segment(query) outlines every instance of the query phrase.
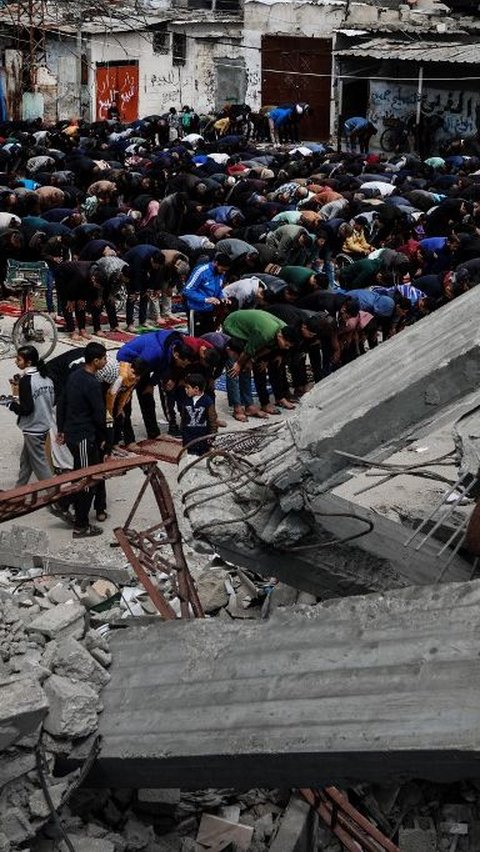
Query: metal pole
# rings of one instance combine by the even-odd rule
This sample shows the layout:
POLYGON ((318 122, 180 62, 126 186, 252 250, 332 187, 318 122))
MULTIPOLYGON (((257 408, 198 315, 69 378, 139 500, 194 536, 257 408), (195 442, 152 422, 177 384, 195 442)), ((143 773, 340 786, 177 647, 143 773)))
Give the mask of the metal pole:
POLYGON ((76 78, 78 90, 78 115, 79 121, 82 117, 82 18, 80 13, 77 23, 76 40, 76 78))
POLYGON ((416 117, 416 126, 418 130, 421 118, 421 114, 423 91, 424 69, 423 65, 420 65, 419 67, 417 89, 416 117))

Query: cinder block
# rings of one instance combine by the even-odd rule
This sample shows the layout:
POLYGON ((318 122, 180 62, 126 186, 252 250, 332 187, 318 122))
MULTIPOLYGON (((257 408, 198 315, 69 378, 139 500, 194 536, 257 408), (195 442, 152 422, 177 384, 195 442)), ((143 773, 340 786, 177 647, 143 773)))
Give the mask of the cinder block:
POLYGON ((72 636, 77 639, 82 638, 85 627, 85 611, 84 607, 74 603, 70 604, 66 603, 57 606, 44 612, 36 618, 28 625, 27 630, 40 633, 51 639, 61 640, 67 637, 72 636))
POLYGON ((45 691, 49 704, 49 711, 44 723, 45 730, 53 736, 75 738, 85 737, 95 731, 97 724, 97 693, 85 683, 74 683, 67 678, 53 675, 45 682, 45 691))

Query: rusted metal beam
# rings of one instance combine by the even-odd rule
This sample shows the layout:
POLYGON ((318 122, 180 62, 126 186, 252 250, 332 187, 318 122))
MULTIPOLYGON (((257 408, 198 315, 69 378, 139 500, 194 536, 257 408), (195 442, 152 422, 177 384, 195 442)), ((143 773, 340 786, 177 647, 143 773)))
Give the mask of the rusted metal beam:
POLYGON ((299 791, 309 804, 318 812, 322 819, 348 850, 358 852, 359 848, 369 852, 400 852, 399 847, 387 837, 349 802, 346 796, 333 785, 319 790, 303 789, 299 791))
POLYGON ((176 619, 176 613, 152 579, 160 569, 169 573, 173 587, 180 600, 182 618, 203 617, 203 612, 195 586, 186 561, 173 500, 166 478, 158 467, 156 456, 142 455, 113 460, 0 493, 0 523, 27 514, 54 503, 64 497, 72 496, 102 480, 126 474, 129 470, 140 468, 146 475, 132 508, 123 527, 115 528, 114 533, 127 559, 161 616, 166 619, 176 619), (152 488, 161 521, 143 531, 136 531, 131 525, 140 504, 149 486, 152 488), (170 562, 163 554, 162 549, 168 547, 174 556, 170 562))
POLYGON ((203 612, 198 595, 185 558, 182 541, 170 488, 160 468, 155 465, 149 471, 125 523, 124 527, 115 529, 114 533, 132 567, 160 614, 165 618, 175 618, 176 614, 152 579, 159 568, 169 573, 174 589, 180 600, 181 614, 183 618, 190 618, 192 614, 196 617, 203 617, 203 612), (140 532, 130 526, 149 485, 152 489, 161 519, 160 523, 140 532), (171 549, 173 556, 172 563, 163 555, 166 547, 171 549))
POLYGON ((147 471, 156 466, 158 460, 152 456, 135 456, 125 459, 113 460, 79 470, 70 472, 5 491, 0 492, 0 523, 23 516, 46 506, 53 504, 61 498, 75 494, 95 484, 99 481, 126 474, 130 470, 137 468, 147 471))

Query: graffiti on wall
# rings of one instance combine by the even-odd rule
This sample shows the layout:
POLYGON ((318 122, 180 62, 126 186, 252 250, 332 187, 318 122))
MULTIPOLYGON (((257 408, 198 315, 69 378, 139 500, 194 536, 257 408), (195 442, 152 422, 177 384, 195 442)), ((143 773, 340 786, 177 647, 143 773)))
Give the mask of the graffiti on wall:
MULTIPOLYGON (((480 124, 480 93, 472 91, 451 91, 425 86, 422 99, 422 113, 425 118, 429 116, 441 116, 442 124, 436 136, 438 140, 455 137, 467 136, 475 133, 480 124)), ((413 85, 400 85, 380 81, 371 83, 368 115, 381 133, 386 125, 384 119, 395 118, 405 118, 415 113, 417 106, 417 87, 413 85)))

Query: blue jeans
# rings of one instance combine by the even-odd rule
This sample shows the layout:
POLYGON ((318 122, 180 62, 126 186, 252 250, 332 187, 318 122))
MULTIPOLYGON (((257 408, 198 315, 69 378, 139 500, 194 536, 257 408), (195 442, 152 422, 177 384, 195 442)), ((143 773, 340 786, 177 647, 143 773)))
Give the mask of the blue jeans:
POLYGON ((231 407, 245 407, 253 405, 253 399, 251 387, 251 369, 241 371, 238 377, 233 378, 229 376, 228 371, 235 362, 233 359, 227 359, 226 366, 226 382, 228 402, 231 407))

